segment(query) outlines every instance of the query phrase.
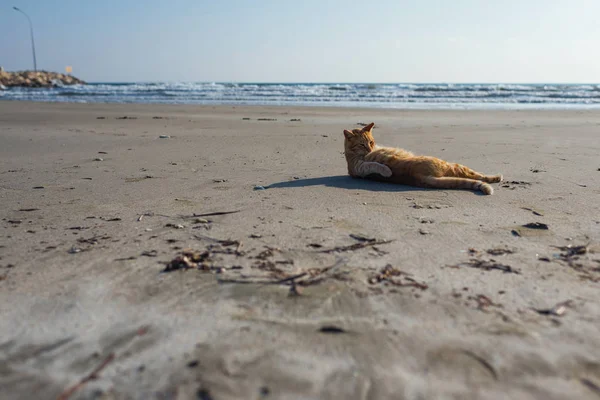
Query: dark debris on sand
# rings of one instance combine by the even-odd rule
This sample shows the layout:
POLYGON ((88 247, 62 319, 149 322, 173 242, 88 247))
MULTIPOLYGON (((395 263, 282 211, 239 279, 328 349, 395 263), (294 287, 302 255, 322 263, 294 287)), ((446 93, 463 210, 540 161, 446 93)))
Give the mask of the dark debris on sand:
POLYGON ((477 306, 477 309, 483 311, 487 311, 488 308, 493 307, 497 307, 502 308, 502 305, 494 302, 487 296, 482 294, 478 294, 474 296, 468 296, 467 299, 475 302, 477 306))
POLYGON ((532 184, 531 182, 523 181, 516 181, 512 180, 514 181, 506 181, 502 182, 501 187, 511 189, 509 190, 514 190, 517 188, 522 188, 531 186, 532 184))
POLYGON ((163 272, 170 272, 182 269, 192 269, 209 270, 212 268, 207 263, 209 260, 211 255, 209 251, 205 251, 201 252, 189 249, 186 249, 170 261, 162 271, 163 272))
POLYGON ((520 272, 509 265, 504 264, 497 262, 493 259, 487 260, 473 258, 469 260, 469 261, 457 264, 453 267, 459 267, 464 266, 477 269, 486 270, 486 271, 497 270, 503 271, 504 273, 508 273, 521 274, 520 272))
POLYGON ((586 280, 592 282, 600 282, 600 261, 596 260, 597 265, 593 265, 591 260, 585 257, 589 252, 589 243, 585 245, 582 245, 552 246, 562 252, 555 255, 556 259, 564 263, 571 268, 581 274, 579 276, 582 280, 586 280))
POLYGON ((179 252, 173 259, 169 261, 161 272, 169 272, 192 269, 221 274, 227 271, 240 270, 244 268, 238 265, 224 266, 225 262, 221 259, 222 255, 241 257, 255 260, 250 268, 263 274, 257 275, 231 275, 223 276, 219 279, 219 283, 265 284, 282 285, 290 286, 290 295, 301 295, 300 286, 307 286, 320 283, 326 279, 344 279, 344 275, 336 270, 345 261, 339 258, 336 263, 330 266, 309 268, 299 271, 295 268, 292 272, 289 267, 294 265, 294 261, 287 259, 279 259, 275 257, 279 252, 278 248, 267 247, 252 255, 253 249, 246 251, 241 251, 242 242, 228 239, 224 240, 211 238, 206 236, 195 235, 196 239, 208 242, 203 250, 186 249, 179 252))
POLYGON ((323 325, 319 330, 320 333, 331 334, 340 334, 347 333, 347 331, 342 328, 332 325, 323 325))
POLYGON ((573 300, 568 300, 558 303, 550 308, 542 309, 534 308, 533 310, 542 315, 557 316, 562 316, 567 310, 567 308, 571 308, 575 305, 573 300))
POLYGON ((425 290, 428 289, 428 285, 424 283, 419 282, 411 277, 410 274, 393 267, 390 263, 384 267, 377 273, 369 278, 368 281, 371 285, 383 282, 396 286, 405 287, 414 287, 421 290, 425 290))
POLYGON ((486 254, 487 253, 494 256, 504 255, 509 254, 513 254, 514 252, 513 250, 506 248, 494 248, 486 250, 486 254))
MULTIPOLYGON (((387 244, 392 242, 392 240, 381 240, 373 238, 369 238, 357 235, 352 236, 356 240, 360 240, 359 242, 351 245, 343 246, 337 246, 333 248, 326 249, 317 251, 320 253, 333 253, 342 252, 353 251, 367 247, 371 247, 383 244, 387 244)), ((314 244, 308 245, 312 247, 318 247, 314 244)))
POLYGON ((523 227, 530 229, 534 229, 547 230, 549 229, 549 226, 547 224, 539 222, 531 222, 533 223, 528 223, 523 225, 523 227))

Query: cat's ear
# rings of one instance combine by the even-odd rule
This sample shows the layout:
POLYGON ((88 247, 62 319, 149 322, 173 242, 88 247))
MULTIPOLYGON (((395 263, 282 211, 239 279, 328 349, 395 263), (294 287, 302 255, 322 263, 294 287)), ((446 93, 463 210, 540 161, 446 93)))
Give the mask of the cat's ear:
POLYGON ((371 123, 365 126, 362 130, 362 131, 367 132, 371 131, 373 128, 375 124, 374 122, 371 123))
POLYGON ((343 132, 345 137, 348 139, 349 139, 354 136, 352 132, 348 130, 344 130, 343 132))

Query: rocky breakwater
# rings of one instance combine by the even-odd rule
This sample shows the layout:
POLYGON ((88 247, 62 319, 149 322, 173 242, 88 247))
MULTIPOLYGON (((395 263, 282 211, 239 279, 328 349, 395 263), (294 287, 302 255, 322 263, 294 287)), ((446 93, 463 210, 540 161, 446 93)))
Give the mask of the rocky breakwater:
POLYGON ((86 83, 79 79, 69 75, 59 73, 43 71, 27 71, 7 72, 0 69, 0 87, 18 87, 45 88, 65 85, 84 84, 86 83))

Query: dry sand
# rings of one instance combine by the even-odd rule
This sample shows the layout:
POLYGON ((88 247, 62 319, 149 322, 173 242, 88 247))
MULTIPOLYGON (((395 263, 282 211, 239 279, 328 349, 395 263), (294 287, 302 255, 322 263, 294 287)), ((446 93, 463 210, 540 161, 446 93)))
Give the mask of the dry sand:
POLYGON ((0 398, 8 399, 94 398, 107 399, 506 399, 597 399, 600 395, 600 111, 412 111, 356 109, 55 104, 0 102, 0 398), (397 146, 464 164, 486 173, 503 173, 506 180, 490 197, 467 191, 429 190, 352 179, 346 176, 342 130, 373 121, 377 124, 374 135, 379 144, 397 146), (160 272, 186 247, 205 253, 204 268, 160 272), (377 245, 355 239, 350 234, 391 242, 377 245), (325 250, 359 243, 366 247, 329 252, 325 250), (198 217, 193 214, 240 210, 232 214, 198 217), (526 229, 520 225, 538 222, 550 229, 526 229), (268 283, 297 275, 296 282, 268 283), (553 247, 588 245, 575 251, 553 247))

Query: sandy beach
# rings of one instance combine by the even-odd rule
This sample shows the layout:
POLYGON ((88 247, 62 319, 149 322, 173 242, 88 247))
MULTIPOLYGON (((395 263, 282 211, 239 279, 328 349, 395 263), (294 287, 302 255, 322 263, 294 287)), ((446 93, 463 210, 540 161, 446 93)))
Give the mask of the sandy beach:
POLYGON ((600 387, 600 111, 423 111, 320 108, 75 104, 0 102, 0 399, 599 399, 600 387), (348 178, 341 131, 374 121, 376 142, 465 164, 480 172, 505 175, 492 197, 468 191, 430 190, 348 178))

